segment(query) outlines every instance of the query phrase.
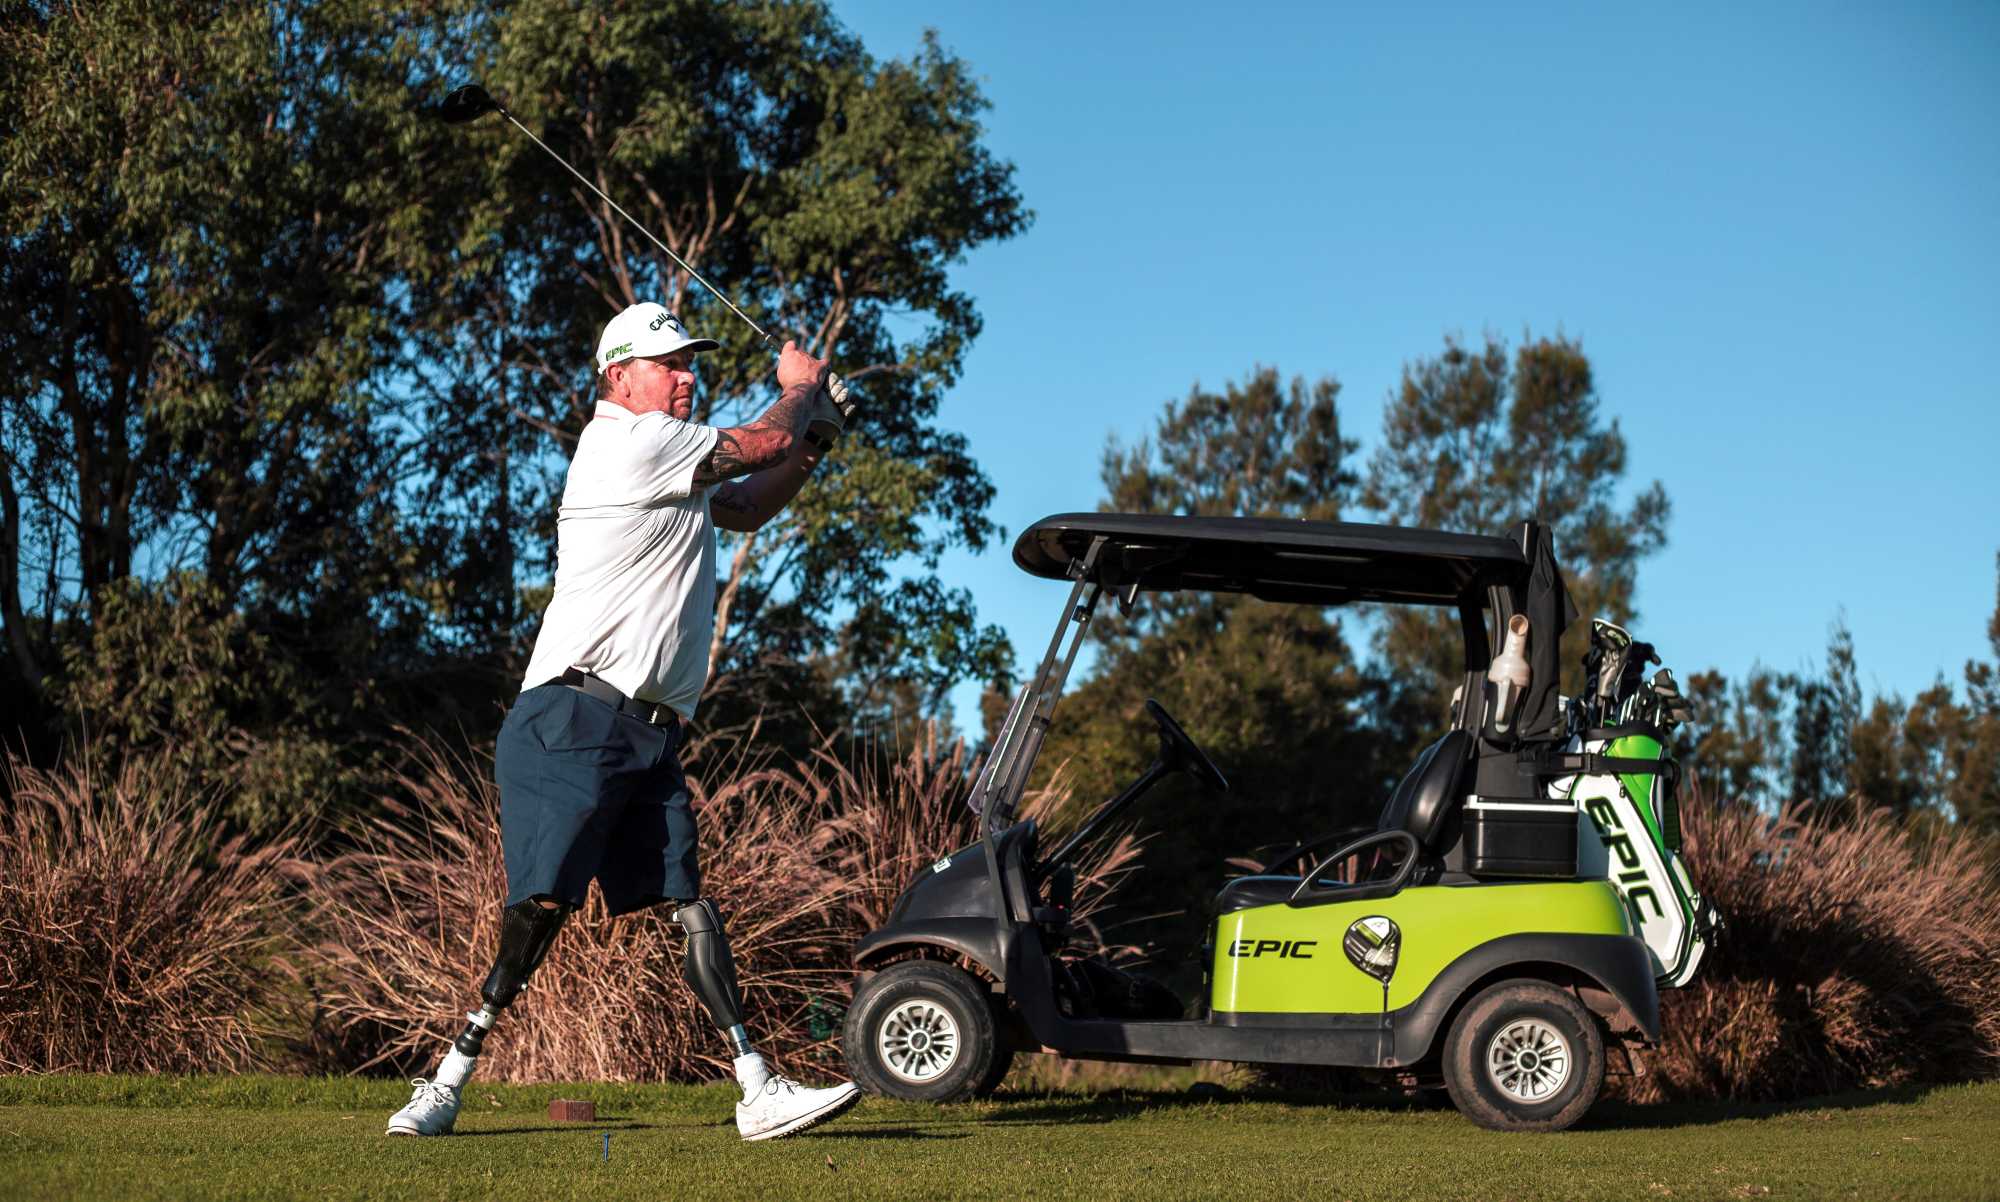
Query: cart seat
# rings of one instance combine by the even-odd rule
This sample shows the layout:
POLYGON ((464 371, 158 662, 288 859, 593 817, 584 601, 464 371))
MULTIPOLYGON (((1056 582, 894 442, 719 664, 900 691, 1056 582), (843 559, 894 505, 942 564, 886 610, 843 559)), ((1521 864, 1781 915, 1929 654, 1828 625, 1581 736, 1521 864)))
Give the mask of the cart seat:
POLYGON ((1454 729, 1426 748, 1385 805, 1378 823, 1378 830, 1403 829, 1414 837, 1422 850, 1437 856, 1444 853, 1449 820, 1463 804, 1463 793, 1455 787, 1476 749, 1472 733, 1454 729))
MULTIPOLYGON (((1442 855, 1451 818, 1463 800, 1457 784, 1475 749, 1473 735, 1463 730, 1452 730, 1424 750, 1383 807, 1376 830, 1405 830, 1418 842, 1419 854, 1427 859, 1442 855)), ((1218 915, 1248 908, 1285 902, 1298 890, 1302 876, 1256 875, 1229 880, 1217 896, 1218 915)), ((1338 888, 1347 882, 1316 880, 1316 888, 1338 888)))

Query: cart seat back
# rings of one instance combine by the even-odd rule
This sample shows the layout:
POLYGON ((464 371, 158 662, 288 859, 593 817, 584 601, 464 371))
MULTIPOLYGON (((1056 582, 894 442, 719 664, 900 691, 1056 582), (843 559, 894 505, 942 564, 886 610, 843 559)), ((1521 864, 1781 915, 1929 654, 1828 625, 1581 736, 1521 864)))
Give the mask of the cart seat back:
POLYGON ((1385 804, 1378 822, 1378 830, 1405 830, 1427 851, 1441 855, 1449 832, 1449 821, 1463 799, 1457 784, 1475 750, 1473 736, 1465 730, 1452 730, 1425 749, 1385 804))

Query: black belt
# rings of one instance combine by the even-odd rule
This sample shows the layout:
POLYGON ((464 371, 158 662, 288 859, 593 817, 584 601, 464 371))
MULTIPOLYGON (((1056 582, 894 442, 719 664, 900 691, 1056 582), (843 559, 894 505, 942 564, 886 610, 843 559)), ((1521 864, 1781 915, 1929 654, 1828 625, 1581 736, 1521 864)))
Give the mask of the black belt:
POLYGON ((642 701, 630 698, 602 679, 571 667, 550 683, 561 684, 607 704, 621 713, 659 727, 670 728, 679 723, 679 715, 668 704, 642 701))

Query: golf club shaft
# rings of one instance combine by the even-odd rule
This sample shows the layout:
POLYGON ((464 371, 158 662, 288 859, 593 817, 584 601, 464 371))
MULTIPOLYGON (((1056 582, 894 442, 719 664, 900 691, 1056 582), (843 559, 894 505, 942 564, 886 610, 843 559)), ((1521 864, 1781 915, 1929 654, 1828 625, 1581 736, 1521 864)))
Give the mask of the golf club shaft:
POLYGON ((495 105, 499 112, 615 211, 707 290, 726 305, 731 311, 754 330, 766 344, 775 345, 777 340, 740 309, 725 295, 600 189, 505 109, 495 105))

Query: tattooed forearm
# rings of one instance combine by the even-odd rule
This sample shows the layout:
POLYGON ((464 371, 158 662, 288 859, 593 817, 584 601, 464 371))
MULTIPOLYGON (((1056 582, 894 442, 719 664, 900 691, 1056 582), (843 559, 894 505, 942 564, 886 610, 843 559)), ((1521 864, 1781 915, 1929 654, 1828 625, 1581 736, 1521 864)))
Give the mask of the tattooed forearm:
POLYGON ((705 486, 769 468, 785 461, 795 440, 802 436, 810 417, 819 383, 815 382, 786 388, 778 400, 759 418, 745 426, 722 429, 710 453, 695 470, 695 486, 705 486))
POLYGON ((792 435, 787 431, 767 427, 761 421, 750 426, 721 429, 713 448, 697 467, 692 481, 697 486, 705 486, 768 468, 784 461, 791 449, 792 435))
POLYGON ((793 447, 786 461, 774 467, 718 487, 708 495, 711 514, 718 528, 740 532, 756 531, 785 509, 811 474, 820 459, 819 451, 801 438, 793 447))
POLYGON ((786 389, 775 403, 753 424, 771 426, 796 435, 804 431, 818 386, 811 384, 786 389))
POLYGON ((724 484, 710 493, 709 506, 715 524, 722 529, 740 532, 754 531, 762 526, 771 516, 756 497, 749 481, 736 481, 724 484))
POLYGON ((732 483, 716 490, 710 497, 710 506, 712 510, 726 510, 734 514, 747 515, 754 515, 758 508, 753 499, 747 496, 741 484, 732 483))
MULTIPOLYGON (((701 466, 718 479, 736 475, 743 465, 743 455, 740 441, 733 430, 720 430, 715 444, 701 466)), ((696 476, 703 474, 699 468, 696 476)))

